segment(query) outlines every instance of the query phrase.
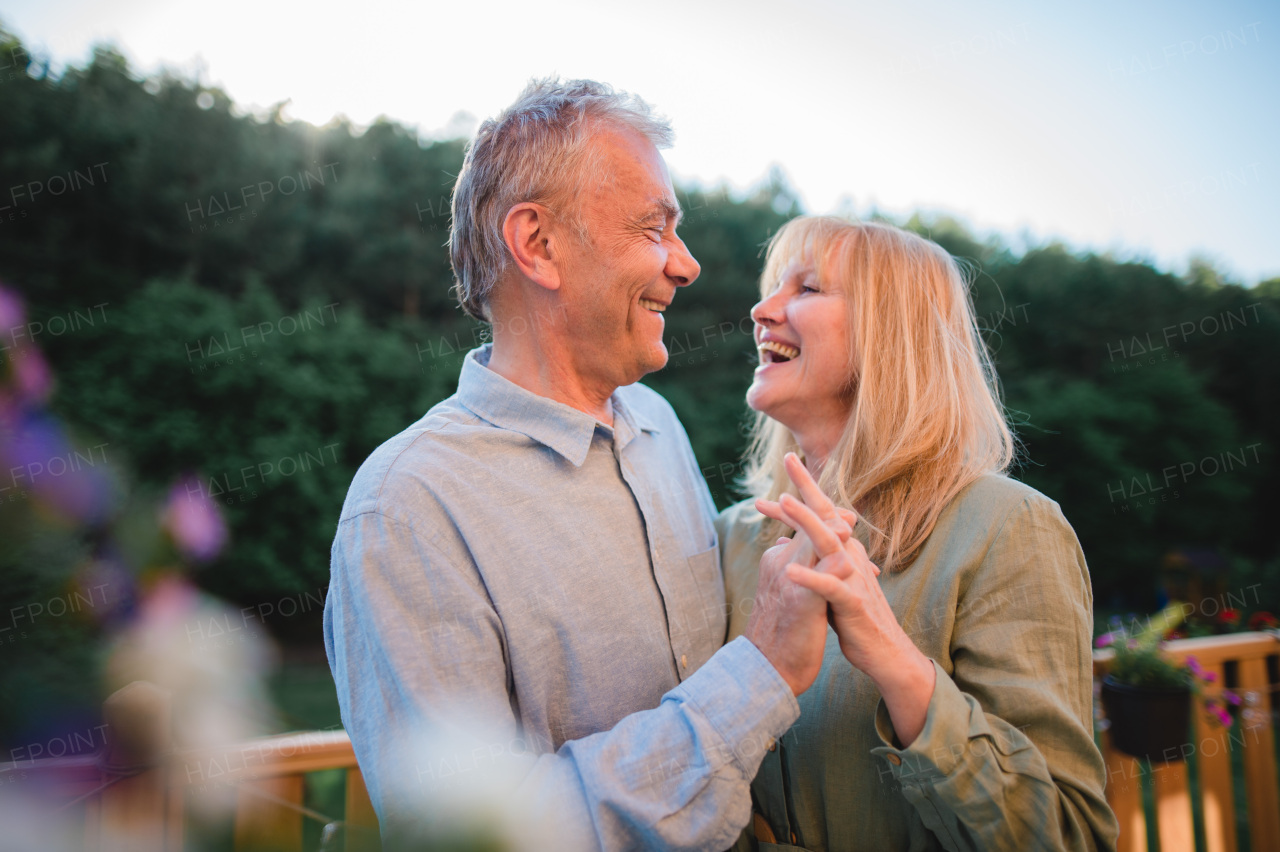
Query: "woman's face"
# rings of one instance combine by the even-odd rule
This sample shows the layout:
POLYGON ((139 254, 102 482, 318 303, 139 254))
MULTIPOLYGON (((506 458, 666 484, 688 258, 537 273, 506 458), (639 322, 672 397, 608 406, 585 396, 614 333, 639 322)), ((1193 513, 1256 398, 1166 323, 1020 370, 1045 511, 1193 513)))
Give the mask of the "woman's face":
POLYGON ((820 430, 838 437, 850 412, 853 384, 850 373, 850 334, 844 288, 837 282, 819 280, 810 257, 794 259, 783 269, 781 279, 771 294, 754 306, 752 316, 759 363, 747 395, 748 405, 789 427, 798 436, 820 430))

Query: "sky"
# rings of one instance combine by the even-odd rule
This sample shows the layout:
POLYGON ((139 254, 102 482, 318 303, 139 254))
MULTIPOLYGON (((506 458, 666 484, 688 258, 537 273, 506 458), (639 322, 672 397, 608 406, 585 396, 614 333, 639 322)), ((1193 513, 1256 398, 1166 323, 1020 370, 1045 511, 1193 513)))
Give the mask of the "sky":
POLYGON ((1276 201, 1280 146, 1280 4, 1273 2, 1132 2, 1028 3, 1015 0, 860 2, 724 0, 632 3, 592 2, 307 2, 148 0, 0 0, 0 22, 56 68, 86 62, 94 43, 112 42, 141 74, 168 68, 222 89, 245 110, 260 111, 287 100, 286 115, 321 125, 340 114, 364 125, 382 115, 416 128, 424 138, 457 135, 510 103, 529 78, 551 74, 594 78, 637 93, 673 122, 678 140, 666 156, 677 182, 746 192, 778 166, 796 190, 807 213, 948 214, 1019 249, 1059 239, 1075 250, 1106 252, 1181 273, 1192 256, 1205 258, 1245 285, 1280 275, 1280 215, 1276 201))

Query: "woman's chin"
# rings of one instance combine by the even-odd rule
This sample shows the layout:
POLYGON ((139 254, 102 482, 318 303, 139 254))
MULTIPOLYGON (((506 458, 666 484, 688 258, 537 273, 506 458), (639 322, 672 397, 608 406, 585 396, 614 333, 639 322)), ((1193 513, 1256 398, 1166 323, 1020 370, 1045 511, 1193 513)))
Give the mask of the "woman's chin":
POLYGON ((758 382, 752 384, 748 389, 746 395, 746 400, 748 407, 757 412, 772 416, 771 410, 774 408, 774 402, 767 388, 762 388, 758 382))

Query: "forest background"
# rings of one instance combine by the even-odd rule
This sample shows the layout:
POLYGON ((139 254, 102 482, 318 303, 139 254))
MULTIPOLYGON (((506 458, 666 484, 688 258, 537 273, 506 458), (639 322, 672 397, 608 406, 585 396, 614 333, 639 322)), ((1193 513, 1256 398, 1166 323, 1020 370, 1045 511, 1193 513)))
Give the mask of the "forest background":
MULTIPOLYGON (((456 307, 447 255, 449 197, 465 140, 426 140, 393 121, 358 129, 339 119, 323 127, 243 114, 224 92, 169 75, 141 77, 110 47, 56 76, 37 66, 16 38, 0 30, 0 284, 26 301, 22 323, 0 329, 0 373, 16 373, 19 359, 38 347, 56 383, 48 404, 71 435, 69 464, 110 470, 111 512, 73 529, 42 516, 19 469, 0 472, 0 682, 0 751, 78 715, 92 717, 102 697, 96 673, 113 620, 126 619, 148 578, 129 566, 127 530, 182 476, 189 494, 218 503, 230 534, 226 548, 190 573, 200 589, 259 615, 258 625, 286 649, 276 695, 294 726, 326 727, 337 720, 318 630, 332 537, 347 485, 367 454, 454 391, 462 356, 488 335, 456 307), (32 621, 31 605, 86 594, 93 613, 32 621), (90 588, 83 565, 116 559, 128 579, 90 588)), ((1060 503, 1088 555, 1098 615, 1156 610, 1174 582, 1199 577, 1201 611, 1279 609, 1276 449, 1280 434, 1280 278, 1242 286, 1200 260, 1178 275, 1140 260, 1082 253, 1052 242, 1016 254, 999 237, 979 238, 946 216, 915 216, 901 224, 944 245, 971 273, 973 298, 1023 450, 1014 474, 1060 503)), ((687 216, 680 233, 704 270, 667 315, 668 368, 645 379, 678 411, 718 505, 734 501, 748 415, 743 398, 755 360, 749 316, 766 239, 784 222, 803 211, 777 171, 750 194, 690 185, 677 188, 687 216)), ((212 622, 196 638, 212 642, 212 622)))

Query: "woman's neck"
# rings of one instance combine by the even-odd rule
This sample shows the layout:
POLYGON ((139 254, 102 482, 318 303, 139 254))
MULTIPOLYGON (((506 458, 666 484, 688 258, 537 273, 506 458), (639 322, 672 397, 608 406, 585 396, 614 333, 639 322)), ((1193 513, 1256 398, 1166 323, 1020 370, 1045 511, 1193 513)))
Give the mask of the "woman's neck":
POLYGON ((804 429, 791 428, 791 433, 799 449, 806 467, 815 480, 819 479, 823 468, 840 437, 843 424, 836 428, 832 428, 827 424, 807 424, 804 429))

